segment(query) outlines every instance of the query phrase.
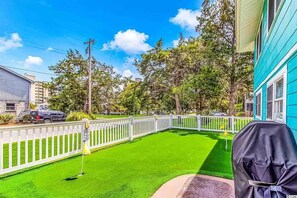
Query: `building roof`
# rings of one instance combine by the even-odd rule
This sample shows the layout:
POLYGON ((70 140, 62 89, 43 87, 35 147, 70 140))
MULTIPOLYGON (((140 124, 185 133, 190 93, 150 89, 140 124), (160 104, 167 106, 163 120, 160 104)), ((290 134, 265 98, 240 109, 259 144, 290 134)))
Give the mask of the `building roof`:
POLYGON ((12 74, 25 80, 31 82, 29 83, 34 83, 34 81, 20 74, 18 74, 18 73, 13 71, 2 65, 0 65, 0 69, 2 69, 12 74))
POLYGON ((253 51, 254 49, 254 41, 257 35, 257 31, 259 26, 261 16, 264 2, 264 0, 236 0, 236 29, 237 47, 236 45, 237 52, 244 52, 253 51))

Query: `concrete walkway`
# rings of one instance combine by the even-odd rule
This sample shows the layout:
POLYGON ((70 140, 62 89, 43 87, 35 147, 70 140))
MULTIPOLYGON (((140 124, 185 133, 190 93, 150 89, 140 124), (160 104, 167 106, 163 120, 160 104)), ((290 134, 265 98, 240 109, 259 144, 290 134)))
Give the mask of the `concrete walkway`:
POLYGON ((228 198, 234 198, 234 185, 233 180, 224 179, 220 178, 202 175, 188 174, 190 175, 183 175, 175 178, 167 182, 160 187, 151 198, 200 198, 198 197, 209 198, 221 197, 228 198))

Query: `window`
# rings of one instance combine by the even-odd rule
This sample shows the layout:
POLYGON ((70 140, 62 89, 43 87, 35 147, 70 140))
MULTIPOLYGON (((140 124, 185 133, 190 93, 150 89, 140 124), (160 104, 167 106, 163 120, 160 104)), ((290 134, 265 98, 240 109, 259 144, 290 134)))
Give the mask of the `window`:
POLYGON ((285 123, 286 121, 286 83, 287 69, 285 66, 279 73, 268 82, 267 97, 267 119, 285 123))
POLYGON ((269 0, 268 7, 268 33, 270 29, 275 17, 278 10, 280 6, 280 3, 283 1, 281 0, 269 0))
POLYGON ((270 85, 267 90, 267 117, 268 119, 272 119, 273 105, 273 85, 270 85))
POLYGON ((15 104, 13 103, 6 103, 6 111, 15 111, 15 104))
POLYGON ((275 89, 276 90, 275 93, 275 115, 276 119, 284 120, 283 119, 283 99, 284 101, 283 93, 284 87, 283 78, 280 79, 280 80, 276 82, 275 89))
POLYGON ((261 118, 261 105, 262 99, 261 101, 262 93, 263 92, 258 92, 260 93, 256 94, 256 117, 261 118))
POLYGON ((257 38, 257 60, 259 58, 262 50, 262 22, 261 22, 257 38))

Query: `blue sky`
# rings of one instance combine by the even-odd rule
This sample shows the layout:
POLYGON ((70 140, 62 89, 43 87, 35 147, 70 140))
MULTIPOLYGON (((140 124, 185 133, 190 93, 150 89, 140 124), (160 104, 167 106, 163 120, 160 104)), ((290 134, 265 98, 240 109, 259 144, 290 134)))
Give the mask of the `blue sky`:
MULTIPOLYGON (((202 0, 175 1, 163 0, 137 1, 135 0, 118 1, 112 0, 107 1, 91 0, 84 1, 74 0, 2 0, 0 3, 0 64, 2 65, 49 73, 48 66, 53 65, 64 58, 65 54, 68 49, 76 49, 86 56, 84 42, 91 38, 95 39, 96 43, 94 46, 93 55, 98 61, 114 66, 116 71, 123 75, 136 77, 140 76, 130 62, 152 46, 161 38, 163 38, 165 47, 172 47, 174 40, 178 39, 180 31, 185 37, 194 36, 198 36, 193 27, 197 24, 195 19, 199 12, 202 0)), ((50 80, 51 75, 46 75, 35 73, 38 80, 50 80)), ((14 70, 22 74, 27 71, 14 70)))

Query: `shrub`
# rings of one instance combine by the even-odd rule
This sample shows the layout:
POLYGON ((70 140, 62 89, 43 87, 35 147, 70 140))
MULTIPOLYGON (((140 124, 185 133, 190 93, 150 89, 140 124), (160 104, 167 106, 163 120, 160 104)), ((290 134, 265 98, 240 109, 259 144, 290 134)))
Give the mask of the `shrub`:
POLYGON ((238 117, 243 117, 247 116, 246 113, 247 112, 238 112, 234 115, 238 117))
POLYGON ((96 115, 91 113, 91 114, 88 115, 90 116, 92 120, 95 120, 97 118, 96 115))
POLYGON ((32 109, 32 110, 36 108, 38 106, 36 104, 32 103, 30 103, 30 109, 32 109))
POLYGON ((11 114, 1 114, 0 117, 0 124, 7 124, 13 121, 15 117, 15 115, 11 114))
POLYGON ((82 112, 73 112, 71 113, 67 116, 66 121, 83 121, 81 120, 85 118, 90 120, 95 119, 95 115, 92 114, 90 115, 86 113, 82 112))
POLYGON ((27 114, 23 116, 23 122, 27 122, 30 121, 31 117, 32 117, 31 114, 27 114))

